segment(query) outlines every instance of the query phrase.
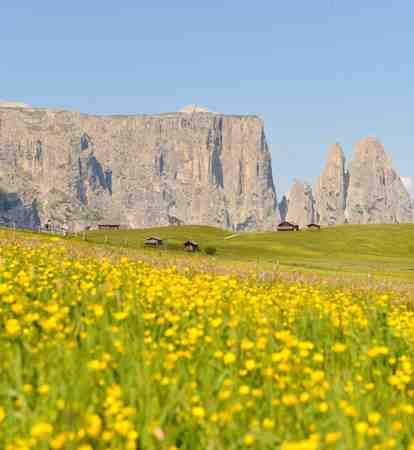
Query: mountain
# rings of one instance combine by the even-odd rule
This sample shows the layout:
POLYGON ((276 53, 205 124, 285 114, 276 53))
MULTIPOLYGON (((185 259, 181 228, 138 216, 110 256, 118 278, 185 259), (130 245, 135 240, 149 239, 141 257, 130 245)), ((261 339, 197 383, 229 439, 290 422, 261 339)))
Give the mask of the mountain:
POLYGON ((347 222, 356 224, 377 223, 410 223, 413 219, 413 207, 411 198, 401 179, 393 168, 392 163, 380 142, 373 138, 368 138, 356 143, 353 158, 349 165, 349 183, 345 213, 347 222))
POLYGON ((324 225, 348 223, 406 223, 414 221, 414 207, 413 202, 380 142, 373 138, 364 139, 356 144, 353 157, 348 166, 341 146, 337 143, 329 149, 327 162, 312 191, 310 185, 296 180, 287 196, 278 207, 271 168, 271 160, 262 120, 255 116, 237 116, 211 112, 198 105, 190 105, 177 112, 153 115, 117 116, 97 116, 59 110, 33 108, 27 104, 0 101, 0 223, 33 227, 50 221, 55 224, 67 224, 74 230, 101 223, 112 223, 132 227, 147 227, 172 224, 206 224, 239 231, 275 229, 281 217, 303 226, 314 221, 324 225))
MULTIPOLYGON (((412 223, 414 219, 414 204, 405 186, 393 167, 390 159, 381 143, 376 138, 367 138, 360 141, 355 145, 353 157, 347 168, 344 154, 340 144, 335 144, 329 149, 327 163, 315 185, 315 211, 316 221, 323 225, 331 225, 347 223, 356 224, 363 224, 412 223)), ((290 220, 300 224, 309 220, 310 202, 305 199, 301 184, 296 180, 292 188, 295 194, 290 193, 286 217, 290 220)), ((312 197, 312 192, 308 187, 307 199, 312 197)))
POLYGON ((289 193, 287 199, 287 205, 286 220, 303 227, 315 221, 314 200, 311 186, 298 180, 295 180, 289 193))
POLYGON ((342 148, 339 144, 335 144, 329 150, 327 163, 322 173, 315 183, 315 198, 316 220, 319 223, 331 225, 340 224, 344 223, 345 219, 346 196, 347 190, 347 182, 348 182, 345 164, 345 157, 342 148))
POLYGON ((255 116, 232 116, 210 112, 193 104, 180 112, 155 115, 120 116, 98 116, 58 110, 32 108, 26 104, 0 104, 0 223, 14 223, 18 226, 35 226, 50 221, 57 224, 67 223, 71 228, 77 229, 98 223, 116 223, 131 227, 147 227, 172 224, 208 224, 236 230, 261 229, 273 229, 279 220, 269 152, 262 120, 255 116))
POLYGON ((30 105, 23 103, 17 102, 13 102, 2 100, 0 100, 0 108, 30 108, 30 105))

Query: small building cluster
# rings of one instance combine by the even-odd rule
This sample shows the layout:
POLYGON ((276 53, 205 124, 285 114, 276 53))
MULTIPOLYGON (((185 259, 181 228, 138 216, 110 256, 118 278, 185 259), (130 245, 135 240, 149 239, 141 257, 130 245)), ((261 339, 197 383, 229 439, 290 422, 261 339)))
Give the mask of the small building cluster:
MULTIPOLYGON (((287 221, 283 221, 278 225, 277 230, 278 231, 299 231, 299 229, 300 229, 298 225, 287 221)), ((315 223, 309 223, 306 228, 309 230, 320 230, 321 226, 315 223)))
MULTIPOLYGON (((164 244, 162 238, 161 238, 157 236, 151 236, 147 238, 143 242, 145 247, 155 247, 153 248, 162 247, 164 244)), ((182 245, 184 246, 184 250, 190 252, 196 252, 200 250, 199 245, 198 243, 192 240, 188 240, 182 245)))
POLYGON ((115 230, 119 230, 120 228, 120 224, 98 224, 98 228, 99 230, 106 229, 115 230))

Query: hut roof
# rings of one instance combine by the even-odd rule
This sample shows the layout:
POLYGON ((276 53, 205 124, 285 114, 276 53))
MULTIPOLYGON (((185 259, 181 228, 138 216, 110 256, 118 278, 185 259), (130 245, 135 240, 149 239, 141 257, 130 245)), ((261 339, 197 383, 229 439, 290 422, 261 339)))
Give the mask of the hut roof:
POLYGON ((121 226, 120 224, 114 223, 99 223, 98 226, 98 228, 120 228, 121 226))
POLYGON ((189 245, 198 246, 198 243, 195 241, 191 240, 187 240, 184 244, 185 245, 189 245))
POLYGON ((282 227, 288 226, 295 227, 296 225, 292 223, 287 221, 284 221, 282 222, 277 226, 282 227))

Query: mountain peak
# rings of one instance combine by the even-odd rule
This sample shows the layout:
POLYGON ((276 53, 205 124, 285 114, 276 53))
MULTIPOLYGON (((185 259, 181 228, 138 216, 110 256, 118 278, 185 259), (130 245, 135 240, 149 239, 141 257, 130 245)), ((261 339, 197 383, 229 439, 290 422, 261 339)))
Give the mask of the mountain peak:
POLYGON ((206 113, 211 112, 206 108, 196 104, 190 104, 179 110, 179 112, 184 113, 189 113, 187 114, 196 113, 206 113))
POLYGON ((31 106, 27 104, 19 102, 14 102, 3 100, 0 99, 0 108, 15 108, 19 109, 24 108, 30 108, 31 106))

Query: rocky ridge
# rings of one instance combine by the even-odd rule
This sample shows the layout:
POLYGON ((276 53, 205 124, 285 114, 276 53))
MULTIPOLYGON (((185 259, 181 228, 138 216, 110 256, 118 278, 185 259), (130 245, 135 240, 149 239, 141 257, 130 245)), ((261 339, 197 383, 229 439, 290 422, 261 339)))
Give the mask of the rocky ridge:
POLYGON ((345 218, 348 223, 362 224, 371 223, 409 223, 413 221, 413 206, 411 198, 401 179, 393 168, 392 162, 380 142, 372 138, 359 141, 355 147, 353 158, 349 165, 349 182, 345 212, 345 218))
POLYGON ((25 105, 0 105, 0 223, 14 223, 18 226, 35 226, 50 221, 57 224, 67 223, 73 230, 100 223, 115 223, 130 227, 145 227, 174 224, 207 224, 236 230, 273 229, 279 220, 271 167, 271 159, 262 122, 257 116, 232 116, 208 112, 203 108, 192 105, 182 112, 153 115, 121 116, 98 116, 58 110, 32 108, 25 105))
POLYGON ((355 147, 354 155, 347 168, 344 154, 340 144, 335 144, 329 149, 327 162, 312 191, 311 185, 296 180, 289 194, 277 205, 271 166, 271 159, 262 122, 257 116, 232 116, 210 112, 199 105, 190 105, 175 113, 128 116, 97 116, 59 110, 33 108, 26 104, 0 101, 0 223, 31 227, 46 223, 67 224, 74 230, 99 223, 115 223, 130 227, 145 227, 174 224, 207 224, 240 231, 274 229, 282 217, 303 226, 313 222, 328 225, 348 223, 414 223, 414 204, 381 144, 374 138, 363 139, 355 147))
MULTIPOLYGON (((347 168, 344 154, 340 144, 335 144, 329 149, 327 163, 320 176, 315 183, 314 205, 315 217, 316 222, 322 225, 331 225, 349 223, 354 224, 385 223, 414 223, 414 204, 401 179, 393 168, 392 163, 381 143, 376 138, 367 138, 358 142, 355 147, 353 157, 347 168)), ((311 217, 309 213, 311 209, 309 202, 303 200, 303 186, 300 190, 297 180, 293 185, 296 195, 290 195, 286 216, 298 224, 309 223, 311 217)), ((306 195, 309 200, 312 196, 311 192, 306 195)))

